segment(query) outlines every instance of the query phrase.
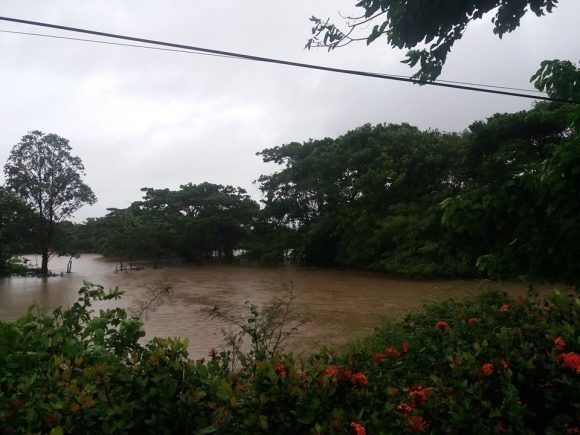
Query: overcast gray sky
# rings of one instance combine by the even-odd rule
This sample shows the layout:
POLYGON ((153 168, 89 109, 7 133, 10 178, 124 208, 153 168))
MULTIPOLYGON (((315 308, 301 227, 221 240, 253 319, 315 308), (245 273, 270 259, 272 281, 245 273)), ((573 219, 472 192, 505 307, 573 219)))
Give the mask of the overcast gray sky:
MULTIPOLYGON (((499 112, 513 112, 531 107, 531 100, 436 88, 214 57, 109 46, 0 33, 0 162, 3 167, 11 149, 26 132, 36 129, 66 137, 86 166, 87 180, 99 199, 96 205, 79 210, 75 219, 105 215, 107 207, 125 207, 141 197, 140 187, 177 188, 182 183, 207 181, 244 187, 258 200, 261 196, 252 181, 273 169, 255 156, 256 151, 294 141, 336 136, 365 123, 406 123, 449 131, 461 131, 472 122, 499 112)), ((339 67, 407 75, 412 72, 401 62, 405 52, 390 49, 380 38, 370 47, 355 44, 330 53, 324 50, 305 51, 303 47, 310 33, 309 16, 334 17, 355 12, 355 0, 230 1, 76 0, 0 0, 0 15, 252 54, 339 67)), ((562 0, 553 14, 540 18, 528 14, 519 29, 501 40, 492 34, 491 15, 470 26, 451 54, 440 78, 530 88, 529 78, 542 60, 558 58, 578 61, 580 4, 577 0, 562 0)), ((58 34, 62 32, 0 22, 0 29, 58 34)))

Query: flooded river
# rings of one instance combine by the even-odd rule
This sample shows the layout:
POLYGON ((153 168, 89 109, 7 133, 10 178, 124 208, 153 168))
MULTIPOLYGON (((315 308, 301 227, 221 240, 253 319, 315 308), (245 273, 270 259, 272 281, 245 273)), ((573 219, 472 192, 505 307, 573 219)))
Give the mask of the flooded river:
MULTIPOLYGON (((276 297, 285 297, 292 281, 294 285, 296 311, 311 321, 304 326, 290 344, 290 350, 297 352, 312 350, 321 345, 338 345, 370 331, 379 324, 384 317, 396 318, 417 309, 420 305, 452 297, 461 297, 485 290, 490 284, 485 282, 456 280, 444 281, 416 281, 390 278, 380 274, 290 266, 270 267, 252 267, 221 265, 195 266, 167 266, 120 273, 114 273, 116 264, 102 259, 97 255, 87 254, 73 262, 73 273, 44 279, 34 278, 0 278, 0 320, 13 320, 24 314, 31 304, 36 304, 43 309, 69 305, 75 301, 77 292, 85 279, 109 288, 117 286, 126 293, 118 305, 137 311, 149 300, 153 290, 172 285, 171 293, 154 310, 148 312, 144 320, 147 336, 180 337, 189 339, 189 349, 192 357, 205 356, 210 348, 219 347, 222 339, 220 331, 224 324, 208 318, 202 309, 217 306, 240 312, 246 299, 260 306, 276 297)), ((54 258, 48 267, 55 272, 65 271, 67 258, 54 258)), ((509 284, 501 287, 513 294, 525 294, 525 285, 509 284)))

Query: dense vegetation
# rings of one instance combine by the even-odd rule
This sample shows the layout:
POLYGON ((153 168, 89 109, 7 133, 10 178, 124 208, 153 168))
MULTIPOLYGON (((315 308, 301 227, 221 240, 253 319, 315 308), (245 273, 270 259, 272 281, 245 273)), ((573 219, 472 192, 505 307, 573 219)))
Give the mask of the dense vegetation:
MULTIPOLYGON (((257 353, 249 354, 235 370, 230 367, 232 353, 211 351, 208 360, 189 360, 184 341, 157 338, 143 345, 138 340, 144 335, 140 321, 118 308, 91 312, 94 301, 119 298, 119 291, 105 293, 101 287, 86 285, 80 292, 79 301, 67 310, 59 309, 50 314, 38 314, 34 309, 16 322, 0 324, 0 422, 3 433, 195 433, 409 433, 578 433, 580 413, 579 299, 556 292, 546 301, 531 293, 514 301, 495 291, 467 301, 450 301, 426 307, 421 313, 408 316, 403 322, 383 325, 372 336, 350 345, 338 354, 326 349, 302 361, 289 354, 276 354, 271 358, 257 353)), ((247 333, 255 333, 256 314, 247 318, 247 333)))
MULTIPOLYGON (((577 285, 580 278, 580 255, 577 247, 580 242, 580 198, 576 192, 580 182, 580 147, 576 106, 542 102, 529 111, 499 115, 474 123, 463 133, 426 132, 409 125, 365 125, 335 139, 328 138, 273 147, 257 153, 266 161, 281 165, 279 170, 258 180, 264 198, 262 209, 240 188, 207 183, 182 185, 179 190, 143 188, 144 198, 125 209, 112 209, 106 217, 88 220, 83 226, 64 222, 58 225, 51 243, 51 251, 68 256, 84 251, 95 251, 123 260, 139 259, 196 261, 232 261, 237 254, 263 262, 292 261, 303 264, 364 268, 413 276, 483 276, 502 278, 523 275, 530 279, 564 280, 577 285)), ((26 222, 26 216, 14 195, 2 190, 2 202, 13 204, 2 211, 3 265, 23 240, 27 228, 11 231, 17 222, 26 222)))
POLYGON ((462 135, 419 130, 408 125, 390 125, 364 126, 334 140, 329 139, 290 144, 262 151, 263 159, 284 165, 284 169, 272 175, 259 178, 266 200, 263 212, 272 226, 272 232, 285 242, 273 243, 267 239, 263 250, 291 247, 294 258, 309 264, 337 264, 345 266, 368 267, 388 272, 410 274, 465 275, 483 271, 492 277, 525 274, 535 277, 577 279, 579 273, 575 245, 580 239, 580 227, 577 218, 580 203, 573 187, 578 185, 578 135, 572 120, 573 110, 565 106, 538 104, 533 110, 513 114, 495 115, 486 121, 475 123, 462 135), (292 228, 290 235, 278 229, 292 228))

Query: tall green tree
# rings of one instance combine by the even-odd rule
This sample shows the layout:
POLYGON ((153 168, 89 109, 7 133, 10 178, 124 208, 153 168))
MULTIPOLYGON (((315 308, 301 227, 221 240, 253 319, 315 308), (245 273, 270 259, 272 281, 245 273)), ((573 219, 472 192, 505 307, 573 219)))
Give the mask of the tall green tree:
POLYGON ((37 221, 35 228, 35 236, 37 247, 42 257, 41 273, 47 274, 51 243, 55 234, 56 224, 65 220, 81 207, 86 204, 92 204, 96 203, 96 198, 90 187, 83 182, 84 166, 80 158, 71 155, 72 149, 67 139, 60 137, 55 134, 46 134, 40 131, 32 131, 23 137, 19 143, 14 146, 4 168, 7 189, 14 194, 36 213, 37 221))
POLYGON ((336 25, 327 20, 313 17, 312 38, 308 40, 306 47, 325 47, 332 50, 356 41, 366 41, 367 45, 380 38, 385 38, 388 45, 394 48, 409 49, 403 62, 412 67, 419 64, 420 68, 414 77, 420 80, 429 81, 435 80, 440 74, 454 43, 460 39, 470 23, 482 18, 484 14, 495 11, 493 32, 501 38, 504 34, 514 31, 520 24, 522 18, 529 12, 542 16, 553 11, 557 4, 557 0, 482 0, 460 1, 438 0, 357 0, 356 5, 362 12, 357 16, 347 17, 343 26, 336 25))

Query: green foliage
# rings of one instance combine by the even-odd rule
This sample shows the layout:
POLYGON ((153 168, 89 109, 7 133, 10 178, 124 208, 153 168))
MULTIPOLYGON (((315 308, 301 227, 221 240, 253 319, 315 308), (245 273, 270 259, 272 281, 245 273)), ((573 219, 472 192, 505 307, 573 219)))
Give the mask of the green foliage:
POLYGON ((281 235, 295 260, 310 264, 334 264, 344 266, 372 268, 384 271, 413 275, 453 275, 469 273, 469 267, 464 259, 456 257, 452 247, 452 236, 441 225, 440 202, 457 192, 460 186, 456 181, 465 146, 463 138, 459 135, 431 131, 423 132, 406 124, 398 125, 365 125, 338 138, 291 144, 264 150, 260 153, 266 162, 274 162, 286 166, 275 174, 259 177, 260 187, 265 197, 265 207, 262 213, 276 229, 285 228, 286 232, 281 235))
POLYGON ((493 278, 525 275, 530 279, 564 280, 578 285, 579 274, 577 250, 572 245, 577 244, 580 237, 576 215, 580 206, 578 196, 572 193, 572 186, 577 183, 578 159, 578 133, 571 120, 572 107, 538 103, 531 111, 493 116, 485 122, 474 123, 470 128, 469 147, 465 160, 461 192, 443 202, 444 211, 443 223, 461 238, 461 245, 456 247, 468 257, 476 257, 478 267, 493 278))
POLYGON ((33 221, 33 215, 22 201, 2 187, 0 187, 0 276, 5 275, 9 275, 15 271, 15 267, 22 272, 22 269, 17 267, 13 259, 14 255, 23 253, 23 249, 27 244, 27 240, 32 235, 33 221))
POLYGON ((134 202, 126 209, 111 209, 107 216, 90 222, 90 228, 86 228, 87 232, 91 233, 97 250, 108 256, 119 258, 123 260, 140 259, 151 259, 156 260, 177 258, 187 261, 202 261, 215 259, 232 262, 236 250, 243 248, 259 208, 257 203, 250 198, 244 189, 207 183, 196 185, 190 183, 182 186, 178 190, 143 188, 145 195, 143 200, 134 202))
POLYGON ((545 92, 552 97, 556 98, 567 99, 580 102, 580 68, 570 61, 557 60, 546 60, 542 62, 540 68, 531 78, 537 89, 545 92))
POLYGON ((96 203, 96 198, 89 186, 81 180, 84 173, 84 167, 80 158, 70 155, 71 149, 68 140, 53 134, 45 134, 39 131, 32 131, 21 139, 19 143, 13 147, 4 169, 6 180, 6 187, 9 192, 13 193, 35 213, 37 220, 34 230, 37 248, 42 255, 42 273, 47 274, 49 252, 57 223, 64 221, 85 204, 92 204, 96 203))
POLYGON ((493 278, 525 277, 532 280, 561 280, 578 285, 580 275, 577 245, 580 241, 578 225, 579 197, 573 192, 578 183, 578 131, 575 121, 578 111, 573 105, 541 103, 530 110, 511 114, 499 114, 473 124, 463 134, 448 134, 435 131, 423 131, 408 125, 366 125, 337 138, 294 143, 267 149, 259 153, 265 161, 280 164, 279 170, 258 180, 265 199, 254 234, 258 238, 256 258, 288 259, 306 264, 357 267, 413 276, 471 276, 480 274, 493 278))
POLYGON ((346 17, 346 31, 329 22, 316 17, 310 18, 314 25, 312 29, 312 38, 307 42, 306 47, 327 47, 330 51, 356 41, 366 41, 367 45, 384 36, 389 46, 401 49, 410 49, 404 62, 411 67, 419 65, 421 69, 413 76, 422 81, 431 81, 436 79, 440 74, 448 55, 456 41, 462 38, 464 31, 471 22, 482 18, 485 14, 494 11, 493 23, 494 27, 493 32, 500 37, 516 29, 524 15, 530 11, 539 17, 551 12, 557 6, 557 0, 522 0, 518 1, 496 0, 478 0, 467 2, 453 2, 426 0, 358 0, 355 5, 364 11, 357 17, 346 17))
POLYGON ((270 359, 283 352, 288 340, 297 333, 299 328, 305 324, 306 320, 297 313, 292 305, 295 298, 293 291, 293 284, 291 284, 287 299, 283 299, 276 297, 270 302, 261 308, 249 301, 245 301, 246 313, 233 313, 217 306, 206 310, 209 317, 217 320, 225 321, 229 329, 223 329, 222 333, 224 337, 224 348, 233 368, 239 362, 244 368, 263 360, 270 359))
POLYGON ((4 433, 278 433, 362 433, 469 433, 561 433, 578 431, 580 400, 577 387, 580 374, 579 300, 575 296, 556 292, 545 301, 532 292, 514 301, 501 292, 492 292, 464 301, 448 301, 428 307, 398 323, 386 323, 370 336, 346 347, 339 354, 325 349, 302 361, 288 354, 252 360, 238 370, 231 370, 228 352, 212 352, 209 361, 188 359, 185 341, 157 338, 142 344, 141 322, 119 309, 91 310, 94 302, 114 300, 121 294, 117 291, 105 292, 102 287, 87 284, 81 291, 79 299, 69 310, 59 309, 50 314, 36 314, 34 309, 18 321, 0 324, 0 424, 4 433))

